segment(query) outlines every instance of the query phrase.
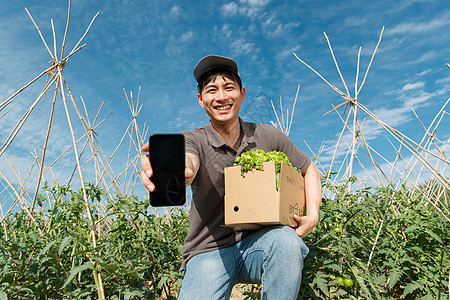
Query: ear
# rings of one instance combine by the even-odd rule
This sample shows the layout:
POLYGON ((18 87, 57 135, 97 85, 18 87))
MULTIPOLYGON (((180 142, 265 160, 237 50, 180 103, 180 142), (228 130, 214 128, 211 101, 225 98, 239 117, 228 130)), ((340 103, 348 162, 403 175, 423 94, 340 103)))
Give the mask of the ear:
POLYGON ((204 105, 202 97, 200 93, 197 94, 198 102, 200 105, 200 106, 204 107, 204 105))
POLYGON ((246 93, 246 91, 244 87, 242 87, 241 92, 242 98, 241 103, 244 101, 246 93))

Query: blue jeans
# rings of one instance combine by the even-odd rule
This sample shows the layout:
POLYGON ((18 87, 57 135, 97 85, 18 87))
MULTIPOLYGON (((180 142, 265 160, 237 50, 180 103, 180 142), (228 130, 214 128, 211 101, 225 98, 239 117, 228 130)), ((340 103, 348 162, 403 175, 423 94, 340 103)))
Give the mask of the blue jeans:
POLYGON ((260 283, 262 287, 262 299, 296 299, 299 291, 302 277, 303 261, 309 250, 302 240, 291 227, 284 226, 270 226, 257 231, 236 244, 231 246, 196 255, 189 260, 185 269, 185 273, 179 299, 188 300, 201 299, 199 300, 229 299, 234 283, 260 283))

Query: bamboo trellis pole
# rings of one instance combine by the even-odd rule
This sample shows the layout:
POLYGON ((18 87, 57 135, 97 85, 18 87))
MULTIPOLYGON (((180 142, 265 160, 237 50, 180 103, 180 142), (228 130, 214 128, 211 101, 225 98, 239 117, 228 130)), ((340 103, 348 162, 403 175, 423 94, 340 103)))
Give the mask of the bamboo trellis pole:
MULTIPOLYGON (((438 177, 442 183, 448 188, 449 183, 435 170, 430 166, 426 160, 424 160, 422 155, 415 153, 418 151, 411 145, 413 145, 443 161, 449 163, 446 159, 436 155, 424 148, 419 144, 416 143, 411 139, 397 130, 392 128, 383 122, 378 118, 358 101, 350 97, 349 95, 342 92, 337 88, 328 82, 326 79, 310 66, 302 60, 294 53, 295 57, 315 73, 335 91, 347 100, 337 106, 333 106, 333 111, 344 105, 349 105, 358 107, 373 119, 384 129, 390 133, 396 140, 404 145, 412 154, 416 156, 418 160, 422 162, 433 175, 438 177)), ((359 94, 364 84, 374 58, 376 52, 381 41, 381 38, 384 30, 383 26, 378 42, 376 46, 362 82, 360 86, 357 90, 357 94, 359 94)), ((348 122, 348 116, 335 149, 335 155, 343 133, 343 132, 348 122)), ((332 166, 334 160, 334 156, 331 165, 332 166)), ((327 182, 329 178, 329 174, 328 172, 327 182)), ((339 72, 339 67, 337 66, 339 72)), ((336 60, 335 63, 337 65, 336 60)))

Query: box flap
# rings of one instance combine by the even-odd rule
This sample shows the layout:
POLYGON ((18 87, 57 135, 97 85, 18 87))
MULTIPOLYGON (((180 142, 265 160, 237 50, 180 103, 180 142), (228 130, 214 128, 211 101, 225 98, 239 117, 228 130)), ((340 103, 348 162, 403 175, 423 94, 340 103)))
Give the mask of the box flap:
POLYGON ((275 169, 275 165, 273 161, 263 163, 264 172, 259 170, 252 170, 246 173, 243 178, 241 175, 241 166, 232 167, 228 167, 224 169, 225 175, 225 190, 227 195, 231 195, 241 193, 244 191, 247 194, 257 194, 266 192, 268 193, 276 191, 275 169))
POLYGON ((288 166, 286 163, 282 162, 281 164, 280 181, 279 186, 279 190, 282 190, 287 193, 294 195, 300 199, 304 192, 304 183, 303 176, 294 169, 288 166))

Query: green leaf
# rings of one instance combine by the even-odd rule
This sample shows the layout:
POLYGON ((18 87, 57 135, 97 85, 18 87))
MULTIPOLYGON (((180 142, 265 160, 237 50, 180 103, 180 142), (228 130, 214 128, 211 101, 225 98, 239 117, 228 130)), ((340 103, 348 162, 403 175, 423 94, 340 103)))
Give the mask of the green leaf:
POLYGON ((72 279, 79 273, 85 270, 91 269, 91 271, 94 267, 94 266, 90 261, 86 262, 82 265, 75 267, 71 269, 68 277, 62 287, 62 288, 66 287, 67 283, 68 285, 72 279))
POLYGON ((440 237, 431 230, 427 228, 424 231, 427 233, 437 241, 441 244, 443 243, 440 237))
POLYGON ((27 292, 34 295, 34 296, 38 296, 39 292, 40 291, 36 288, 30 285, 26 285, 28 286, 22 286, 18 289, 23 292, 27 292))
POLYGON ((144 294, 141 291, 137 290, 129 291, 131 290, 126 290, 124 294, 124 299, 130 299, 134 296, 139 297, 139 299, 140 299, 144 298, 144 294))
POLYGON ((8 296, 7 295, 4 291, 0 291, 0 300, 8 300, 8 296))
POLYGON ((393 269, 390 273, 388 279, 389 277, 389 289, 392 289, 401 277, 402 273, 400 270, 400 273, 397 269, 393 269))
POLYGON ((403 296, 405 296, 413 292, 417 289, 421 287, 422 287, 422 285, 416 282, 412 282, 414 283, 410 283, 406 285, 403 293, 403 296))
POLYGON ((410 226, 405 229, 405 233, 408 233, 416 230, 417 228, 418 230, 418 226, 414 225, 412 225, 410 226))
POLYGON ((69 236, 65 237, 61 243, 61 244, 58 251, 58 255, 61 255, 62 252, 67 245, 69 245, 69 244, 72 240, 73 239, 72 236, 69 236))
POLYGON ((52 241, 45 246, 40 252, 38 255, 39 257, 46 253, 47 253, 47 252, 57 241, 55 240, 53 241, 52 241))
MULTIPOLYGON (((364 281, 364 279, 359 269, 351 265, 350 264, 350 268, 356 280, 360 286, 361 289, 368 295, 370 295, 374 293, 370 293, 369 290, 364 281)), ((374 296, 376 296, 379 294, 377 293, 376 292, 374 296)), ((383 277, 384 280, 384 275, 382 275, 383 277)), ((370 296, 369 299, 371 298, 370 296)))
POLYGON ((34 243, 38 242, 37 241, 37 235, 33 232, 31 233, 30 233, 29 237, 32 241, 34 243))
POLYGON ((384 284, 386 279, 384 274, 380 275, 375 278, 374 278, 373 282, 378 285, 380 285, 384 284))
POLYGON ((333 295, 338 296, 342 296, 347 294, 347 292, 343 289, 339 288, 338 290, 333 293, 333 295))
POLYGON ((321 291, 325 294, 329 293, 328 292, 328 287, 326 278, 327 276, 321 272, 318 272, 318 274, 316 276, 317 285, 321 291))
POLYGON ((110 273, 113 273, 119 269, 119 268, 120 267, 115 264, 104 264, 106 265, 102 265, 102 269, 103 269, 110 273))

